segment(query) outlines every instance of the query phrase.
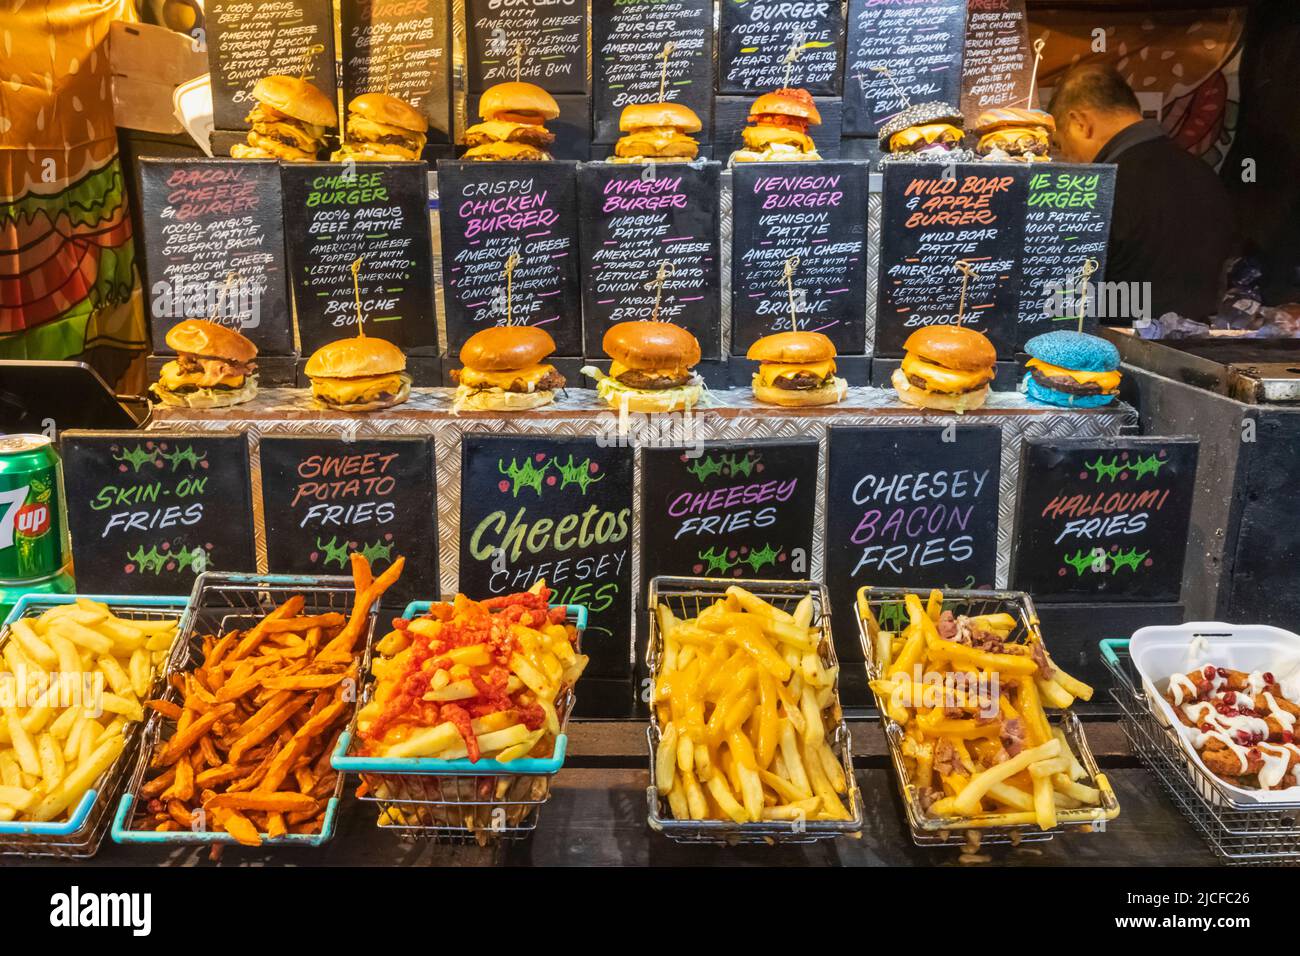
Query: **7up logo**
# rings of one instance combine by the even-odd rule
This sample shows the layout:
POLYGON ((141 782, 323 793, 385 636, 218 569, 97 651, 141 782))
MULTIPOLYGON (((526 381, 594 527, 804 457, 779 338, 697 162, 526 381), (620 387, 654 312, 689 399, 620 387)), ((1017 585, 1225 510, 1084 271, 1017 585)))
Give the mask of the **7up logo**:
POLYGON ((20 537, 34 538, 42 535, 49 529, 51 521, 51 513, 49 507, 42 503, 24 504, 17 512, 15 520, 15 533, 20 537))

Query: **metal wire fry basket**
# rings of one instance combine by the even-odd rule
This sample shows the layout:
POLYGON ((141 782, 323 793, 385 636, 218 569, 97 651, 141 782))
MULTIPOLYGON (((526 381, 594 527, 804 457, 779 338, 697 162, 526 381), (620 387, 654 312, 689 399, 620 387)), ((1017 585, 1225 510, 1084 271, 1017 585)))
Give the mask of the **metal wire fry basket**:
POLYGON ((1103 661, 1116 679, 1110 693, 1122 712, 1121 727, 1132 748, 1157 779, 1162 788, 1218 857, 1233 865, 1295 865, 1300 863, 1300 802, 1260 804, 1243 802, 1189 757, 1175 729, 1161 724, 1143 690, 1128 653, 1128 639, 1100 641, 1103 661))
MULTIPOLYGON (((842 765, 848 785, 847 801, 851 820, 769 821, 739 824, 731 820, 679 820, 672 816, 666 797, 659 792, 655 758, 661 734, 656 707, 652 707, 647 736, 649 750, 650 780, 647 793, 649 827, 678 843, 724 845, 747 844, 807 844, 861 831, 864 821, 864 810, 852 763, 850 734, 841 714, 838 678, 833 693, 835 724, 828 729, 831 748, 842 765)), ((677 619, 694 618, 736 584, 783 611, 793 612, 798 602, 811 593, 813 601, 812 625, 823 632, 818 652, 825 667, 838 667, 831 635, 830 601, 826 588, 816 581, 737 580, 661 576, 651 579, 648 588, 649 627, 646 660, 652 681, 657 682, 663 652, 662 637, 655 609, 665 603, 677 619)))

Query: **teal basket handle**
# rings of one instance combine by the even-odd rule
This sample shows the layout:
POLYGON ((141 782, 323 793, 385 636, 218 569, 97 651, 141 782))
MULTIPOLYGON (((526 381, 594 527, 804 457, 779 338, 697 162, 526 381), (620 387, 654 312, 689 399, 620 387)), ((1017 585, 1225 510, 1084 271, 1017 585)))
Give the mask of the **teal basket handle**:
POLYGON ((1104 639, 1099 642, 1103 659, 1113 669, 1120 668, 1121 664, 1117 652, 1119 650, 1127 651, 1130 644, 1130 639, 1104 639))
POLYGON ((1130 645, 1130 639, 1102 639, 1099 644, 1104 663, 1117 682, 1117 687, 1121 687, 1139 704, 1145 700, 1143 689, 1132 680, 1129 667, 1120 659, 1120 651, 1126 656, 1130 645))

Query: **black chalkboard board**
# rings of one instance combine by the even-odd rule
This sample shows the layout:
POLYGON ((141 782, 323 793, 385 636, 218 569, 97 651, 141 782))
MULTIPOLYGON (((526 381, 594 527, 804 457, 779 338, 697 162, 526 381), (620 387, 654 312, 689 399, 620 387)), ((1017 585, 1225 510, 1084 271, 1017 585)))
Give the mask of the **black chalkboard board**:
POLYGON ((334 36, 331 0, 278 0, 274 2, 255 2, 251 0, 208 0, 206 7, 207 48, 212 85, 214 127, 219 130, 248 129, 246 115, 255 104, 250 91, 262 77, 278 74, 303 75, 306 51, 317 44, 324 48, 312 55, 306 77, 333 103, 336 99, 334 36))
POLYGON ((1025 0, 972 0, 969 5, 965 34, 960 107, 970 130, 984 110, 1009 106, 1026 107, 1034 56, 1029 47, 1028 28, 1025 0))
POLYGON ((658 102, 662 60, 658 58, 669 39, 675 44, 669 59, 665 99, 691 108, 701 119, 705 133, 711 128, 713 59, 713 0, 593 0, 592 42, 594 143, 612 143, 620 137, 619 118, 625 106, 639 103, 658 102))
POLYGON ((1031 592, 1035 600, 1104 600, 1179 601, 1199 450, 1198 438, 1135 437, 1110 439, 1027 439, 1022 452, 1012 564, 1012 588, 1031 592))
POLYGON ((407 348, 436 348, 437 334, 433 303, 432 262, 428 208, 427 166, 421 162, 390 163, 285 163, 282 167, 284 197, 295 226, 286 232, 299 336, 303 354, 313 352, 323 344, 356 334, 356 297, 351 266, 359 256, 363 259, 357 276, 365 332, 407 348))
POLYGON ((379 91, 399 97, 420 109, 430 123, 428 138, 431 143, 450 143, 451 122, 451 48, 450 4, 445 0, 348 0, 341 5, 342 81, 345 105, 360 94, 379 91))
POLYGON ((790 71, 789 85, 822 95, 840 95, 842 87, 843 14, 838 0, 720 0, 721 9, 718 75, 718 92, 725 94, 749 93, 757 95, 785 86, 786 58, 793 45, 800 44, 801 50, 790 71))
POLYGON ((586 93, 586 50, 588 23, 586 3, 579 0, 466 0, 469 77, 469 90, 479 92, 498 83, 516 79, 516 49, 519 42, 524 44, 520 80, 533 83, 552 93, 586 93))
POLYGON ((163 339, 168 329, 187 318, 211 319, 240 330, 266 354, 290 354, 294 347, 287 302, 280 169, 276 161, 213 159, 144 159, 139 162, 147 292, 155 353, 170 352, 163 339), (232 273, 237 279, 227 286, 232 273))
POLYGON ((602 357, 601 341, 608 326, 617 322, 650 319, 655 302, 655 289, 645 287, 655 278, 660 261, 671 262, 673 270, 664 287, 658 318, 688 328, 699 340, 704 357, 718 357, 720 351, 719 162, 648 166, 593 163, 579 166, 579 204, 582 263, 583 306, 587 356, 602 357))
POLYGON ((732 351, 742 355, 758 337, 790 329, 789 296, 784 277, 784 264, 791 255, 800 258, 794 278, 800 330, 823 332, 832 338, 841 354, 863 353, 865 339, 866 205, 862 200, 868 191, 869 169, 864 162, 828 161, 819 163, 737 164, 733 174, 731 285, 732 351))
POLYGON ((582 330, 578 269, 576 175, 574 163, 562 162, 490 163, 442 161, 438 166, 440 221, 447 332, 450 353, 455 355, 470 336, 484 327, 506 324, 504 267, 512 252, 520 255, 512 274, 511 309, 513 323, 543 326, 553 337, 559 355, 576 356, 582 353, 582 330))
POLYGON ((466 435, 462 439, 459 589, 475 599, 524 590, 542 578, 553 588, 553 602, 586 605, 590 617, 582 648, 591 658, 586 677, 630 678, 633 595, 631 591, 633 454, 630 447, 603 447, 599 439, 466 435))
POLYGON ((832 427, 829 431, 829 458, 825 515, 825 576, 832 598, 836 647, 842 657, 861 661, 854 614, 855 591, 863 585, 886 587, 980 588, 993 586, 996 569, 1001 433, 997 426, 959 426, 953 424, 915 427, 832 427))
POLYGON ((360 550, 378 574, 400 555, 407 559, 400 579, 385 595, 385 605, 401 607, 411 600, 431 600, 439 595, 435 482, 431 443, 429 438, 346 438, 323 435, 298 437, 264 436, 260 443, 261 492, 265 521, 269 571, 276 572, 322 574, 350 574, 349 553, 360 550))
POLYGON ((134 431, 67 431, 61 439, 67 507, 78 591, 95 594, 188 594, 197 575, 203 571, 252 571, 256 570, 247 437, 241 432, 230 434, 150 433, 134 431))
POLYGON ((1019 270, 1029 169, 1026 164, 961 163, 950 166, 906 163, 886 165, 884 170, 882 237, 877 289, 876 355, 884 357, 902 356, 904 340, 916 329, 926 325, 957 324, 963 276, 954 266, 955 260, 968 259, 978 275, 969 281, 963 324, 987 334, 1002 358, 1012 357, 1020 283, 1019 270))
POLYGON ((849 0, 844 85, 844 135, 875 136, 880 126, 906 105, 892 83, 904 92, 911 103, 935 101, 957 104, 960 93, 966 0, 849 0), (889 70, 887 77, 879 68, 889 70))

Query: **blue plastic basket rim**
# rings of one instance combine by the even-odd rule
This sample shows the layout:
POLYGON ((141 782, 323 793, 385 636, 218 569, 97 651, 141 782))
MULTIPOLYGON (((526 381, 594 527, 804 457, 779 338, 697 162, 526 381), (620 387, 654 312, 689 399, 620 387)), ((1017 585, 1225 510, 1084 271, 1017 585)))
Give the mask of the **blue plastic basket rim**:
MULTIPOLYGON (((128 792, 122 795, 111 828, 111 835, 114 842, 120 844, 223 845, 240 845, 232 835, 223 831, 170 831, 138 830, 128 827, 135 795, 128 792)), ((340 798, 333 796, 328 801, 320 834, 288 834, 273 838, 264 833, 259 833, 264 846, 320 846, 333 837, 340 798)))
POLYGON ((402 775, 469 776, 526 775, 535 776, 556 774, 562 767, 567 753, 567 733, 557 734, 553 756, 549 758, 523 758, 503 763, 494 759, 481 759, 474 763, 466 758, 450 760, 434 758, 396 758, 349 756, 347 751, 352 739, 351 732, 343 732, 331 757, 331 767, 342 772, 385 773, 402 775))
POLYGON ((73 814, 66 822, 30 822, 16 821, 0 822, 0 836, 30 835, 35 836, 65 836, 75 834, 84 826, 98 799, 100 792, 93 787, 84 793, 73 814))

